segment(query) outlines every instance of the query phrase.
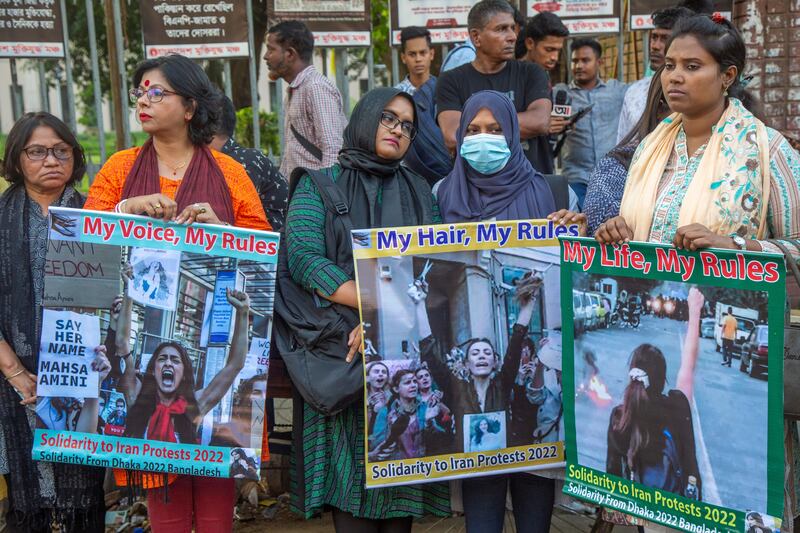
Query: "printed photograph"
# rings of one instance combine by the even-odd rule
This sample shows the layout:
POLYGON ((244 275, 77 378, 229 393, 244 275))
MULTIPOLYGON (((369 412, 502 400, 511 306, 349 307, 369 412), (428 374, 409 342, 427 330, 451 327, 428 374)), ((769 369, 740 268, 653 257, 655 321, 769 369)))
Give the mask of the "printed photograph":
POLYGON ((115 435, 120 436, 124 434, 127 421, 127 405, 123 394, 116 391, 101 391, 99 398, 99 403, 100 421, 98 421, 100 427, 98 432, 108 435, 115 435))
POLYGON ((258 455, 241 448, 234 448, 231 452, 230 456, 231 464, 231 477, 238 479, 247 479, 257 481, 259 480, 260 463, 258 455))
POLYGON ((767 508, 767 467, 768 371, 767 296, 765 292, 691 285, 684 283, 622 277, 611 277, 573 272, 573 304, 575 335, 576 433, 579 464, 688 498, 733 509, 767 508))
POLYGON ((131 277, 128 283, 128 295, 138 304, 169 310, 174 310, 177 302, 177 285, 179 276, 181 253, 177 251, 148 249, 142 248, 132 248, 129 261, 131 268, 131 277))
POLYGON ((470 251, 357 260, 358 280, 365 329, 366 397, 369 461, 417 458, 526 445, 563 439, 561 375, 561 337, 559 249, 555 247, 470 251))
POLYGON ((464 450, 470 452, 489 452, 501 449, 506 447, 506 430, 505 426, 506 418, 506 413, 502 411, 500 412, 466 415, 465 414, 464 427, 469 428, 469 432, 465 434, 464 450))
MULTIPOLYGON (((55 327, 52 356, 57 362, 64 352, 89 354, 86 371, 100 374, 94 396, 78 375, 69 375, 70 368, 53 364, 49 369, 57 395, 40 399, 37 405, 38 427, 161 441, 249 449, 261 447, 267 365, 264 354, 268 349, 274 297, 274 265, 241 259, 120 246, 116 261, 122 260, 116 291, 105 291, 106 308, 96 309, 83 307, 47 308, 53 317, 78 318, 51 322, 66 325, 64 332, 55 327), (90 341, 80 333, 95 321, 99 323, 98 339, 90 341)), ((91 291, 93 280, 75 280, 76 284, 85 283, 83 290, 91 291)), ((44 342, 42 351, 50 348, 44 342)))

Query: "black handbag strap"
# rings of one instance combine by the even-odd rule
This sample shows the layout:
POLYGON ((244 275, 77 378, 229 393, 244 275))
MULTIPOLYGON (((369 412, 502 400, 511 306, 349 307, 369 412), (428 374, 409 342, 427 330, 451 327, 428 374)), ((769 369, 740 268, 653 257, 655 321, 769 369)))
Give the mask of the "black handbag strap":
POLYGON ((322 150, 301 134, 297 130, 294 126, 290 124, 290 129, 294 136, 303 148, 309 152, 313 157, 322 162, 323 158, 323 154, 322 150))

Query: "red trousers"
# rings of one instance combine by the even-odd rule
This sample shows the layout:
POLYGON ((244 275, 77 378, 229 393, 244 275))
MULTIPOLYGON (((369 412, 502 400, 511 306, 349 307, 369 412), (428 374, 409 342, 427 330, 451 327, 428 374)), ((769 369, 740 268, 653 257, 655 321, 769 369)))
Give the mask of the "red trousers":
POLYGON ((180 475, 168 488, 168 500, 164 502, 164 494, 162 489, 147 490, 148 511, 153 533, 226 533, 231 533, 233 525, 233 515, 236 494, 234 478, 218 478, 180 475))

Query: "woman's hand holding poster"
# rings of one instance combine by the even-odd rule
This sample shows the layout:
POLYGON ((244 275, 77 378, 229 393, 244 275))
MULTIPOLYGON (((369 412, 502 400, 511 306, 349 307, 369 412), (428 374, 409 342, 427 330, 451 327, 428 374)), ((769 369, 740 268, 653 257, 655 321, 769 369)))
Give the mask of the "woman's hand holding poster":
POLYGON ((565 494, 677 529, 695 532, 758 532, 779 530, 783 509, 783 329, 785 289, 783 257, 768 254, 721 250, 690 252, 659 245, 637 243, 603 247, 591 239, 562 239, 562 295, 564 324, 564 388, 575 392, 564 397, 567 455, 565 494))
POLYGON ((578 226, 563 227, 546 220, 534 220, 378 229, 352 232, 361 317, 364 325, 366 453, 368 487, 427 482, 503 472, 564 467, 562 406, 560 277, 558 235, 578 235, 578 226))
MULTIPOLYGON (((209 225, 184 226, 136 216, 52 208, 50 240, 97 244, 120 249, 118 254, 105 254, 118 264, 97 266, 119 272, 118 291, 95 295, 97 301, 105 301, 105 308, 49 307, 45 310, 37 383, 37 427, 34 439, 33 459, 156 472, 224 477, 247 477, 258 471, 263 420, 263 402, 266 395, 267 360, 248 355, 252 341, 269 342, 279 235, 272 233, 209 225), (218 299, 213 296, 223 277, 227 284, 218 299), (213 325, 225 335, 211 336, 213 316, 219 317, 213 325)), ((76 277, 74 291, 98 291, 95 280, 76 277)))

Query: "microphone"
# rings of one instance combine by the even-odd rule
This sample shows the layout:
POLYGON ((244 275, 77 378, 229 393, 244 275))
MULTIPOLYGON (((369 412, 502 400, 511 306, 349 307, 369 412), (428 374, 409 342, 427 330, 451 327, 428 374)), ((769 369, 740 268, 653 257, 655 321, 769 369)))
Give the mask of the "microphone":
POLYGON ((551 113, 552 117, 570 118, 572 114, 571 98, 567 90, 563 88, 559 88, 555 90, 554 97, 554 101, 551 113))

